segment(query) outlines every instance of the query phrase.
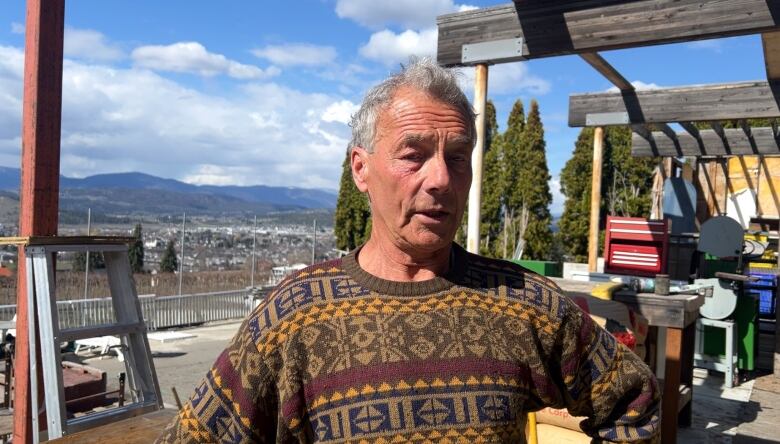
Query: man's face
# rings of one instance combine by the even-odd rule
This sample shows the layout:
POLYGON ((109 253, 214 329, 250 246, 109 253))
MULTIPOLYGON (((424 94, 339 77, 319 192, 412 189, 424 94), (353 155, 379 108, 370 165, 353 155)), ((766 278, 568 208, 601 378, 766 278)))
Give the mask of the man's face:
POLYGON ((352 158, 353 175, 360 190, 369 194, 372 213, 373 232, 404 251, 421 253, 434 252, 449 245, 454 238, 462 217, 472 177, 471 166, 472 145, 469 139, 469 125, 456 109, 421 92, 410 88, 400 88, 392 101, 380 113, 378 117, 373 154, 361 149, 354 150, 352 158))

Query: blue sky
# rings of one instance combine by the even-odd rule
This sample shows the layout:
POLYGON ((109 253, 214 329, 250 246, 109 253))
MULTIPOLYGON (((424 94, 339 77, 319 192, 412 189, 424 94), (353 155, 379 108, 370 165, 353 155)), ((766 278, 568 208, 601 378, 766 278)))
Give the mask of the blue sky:
MULTIPOLYGON (((492 1, 414 0, 300 0, 295 2, 230 0, 222 2, 73 0, 66 2, 66 33, 63 89, 62 174, 77 177, 110 172, 139 171, 199 184, 278 185, 336 189, 349 133, 346 123, 367 89, 399 66, 410 54, 434 55, 436 44, 435 16, 445 13, 500 4, 492 1)), ((607 90, 612 85, 576 56, 491 66, 489 96, 496 104, 501 128, 515 100, 539 100, 546 132, 548 162, 552 176, 553 214, 560 213, 561 203, 557 175, 571 154, 578 130, 567 127, 568 96, 573 93, 607 90)), ((763 79, 765 75, 759 36, 753 36, 607 52, 602 55, 639 87, 660 87, 763 79)), ((0 166, 19 166, 25 1, 5 0, 0 11, 0 166)), ((473 69, 463 69, 463 88, 471 96, 473 69)))

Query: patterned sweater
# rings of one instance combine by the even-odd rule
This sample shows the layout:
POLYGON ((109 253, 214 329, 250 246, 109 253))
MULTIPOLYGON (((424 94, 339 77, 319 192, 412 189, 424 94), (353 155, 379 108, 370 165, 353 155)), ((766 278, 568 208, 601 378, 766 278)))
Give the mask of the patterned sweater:
POLYGON ((163 443, 340 442, 393 443, 442 442, 525 442, 526 413, 546 407, 567 408, 573 415, 589 417, 581 426, 597 442, 656 442, 659 429, 659 389, 649 367, 567 299, 552 282, 511 263, 479 257, 454 244, 450 273, 424 282, 397 282, 384 280, 361 270, 354 252, 344 258, 312 266, 283 281, 243 323, 240 330, 158 441, 163 443))

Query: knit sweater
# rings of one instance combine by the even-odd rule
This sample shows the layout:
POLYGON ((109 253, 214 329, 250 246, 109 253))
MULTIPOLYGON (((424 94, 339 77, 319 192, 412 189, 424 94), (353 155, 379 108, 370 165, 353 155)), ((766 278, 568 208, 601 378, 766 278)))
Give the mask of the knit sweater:
POLYGON ((597 442, 655 442, 659 431, 659 391, 653 374, 643 362, 573 304, 554 283, 515 264, 473 255, 454 244, 450 270, 446 275, 422 282, 391 282, 365 272, 357 262, 356 253, 304 269, 282 282, 244 321, 234 338, 157 442, 227 442, 231 443, 270 442, 363 442, 372 443, 469 442, 524 443, 527 413, 547 407, 568 408, 571 414, 588 417, 581 426, 597 442))

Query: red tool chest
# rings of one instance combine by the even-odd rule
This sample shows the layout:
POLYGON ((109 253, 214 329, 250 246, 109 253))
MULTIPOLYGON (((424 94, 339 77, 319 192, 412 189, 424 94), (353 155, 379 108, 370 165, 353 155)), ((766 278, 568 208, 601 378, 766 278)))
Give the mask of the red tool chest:
POLYGON ((652 220, 640 218, 630 218, 607 216, 605 247, 605 273, 635 275, 653 277, 657 274, 666 273, 669 233, 669 220, 652 220))

